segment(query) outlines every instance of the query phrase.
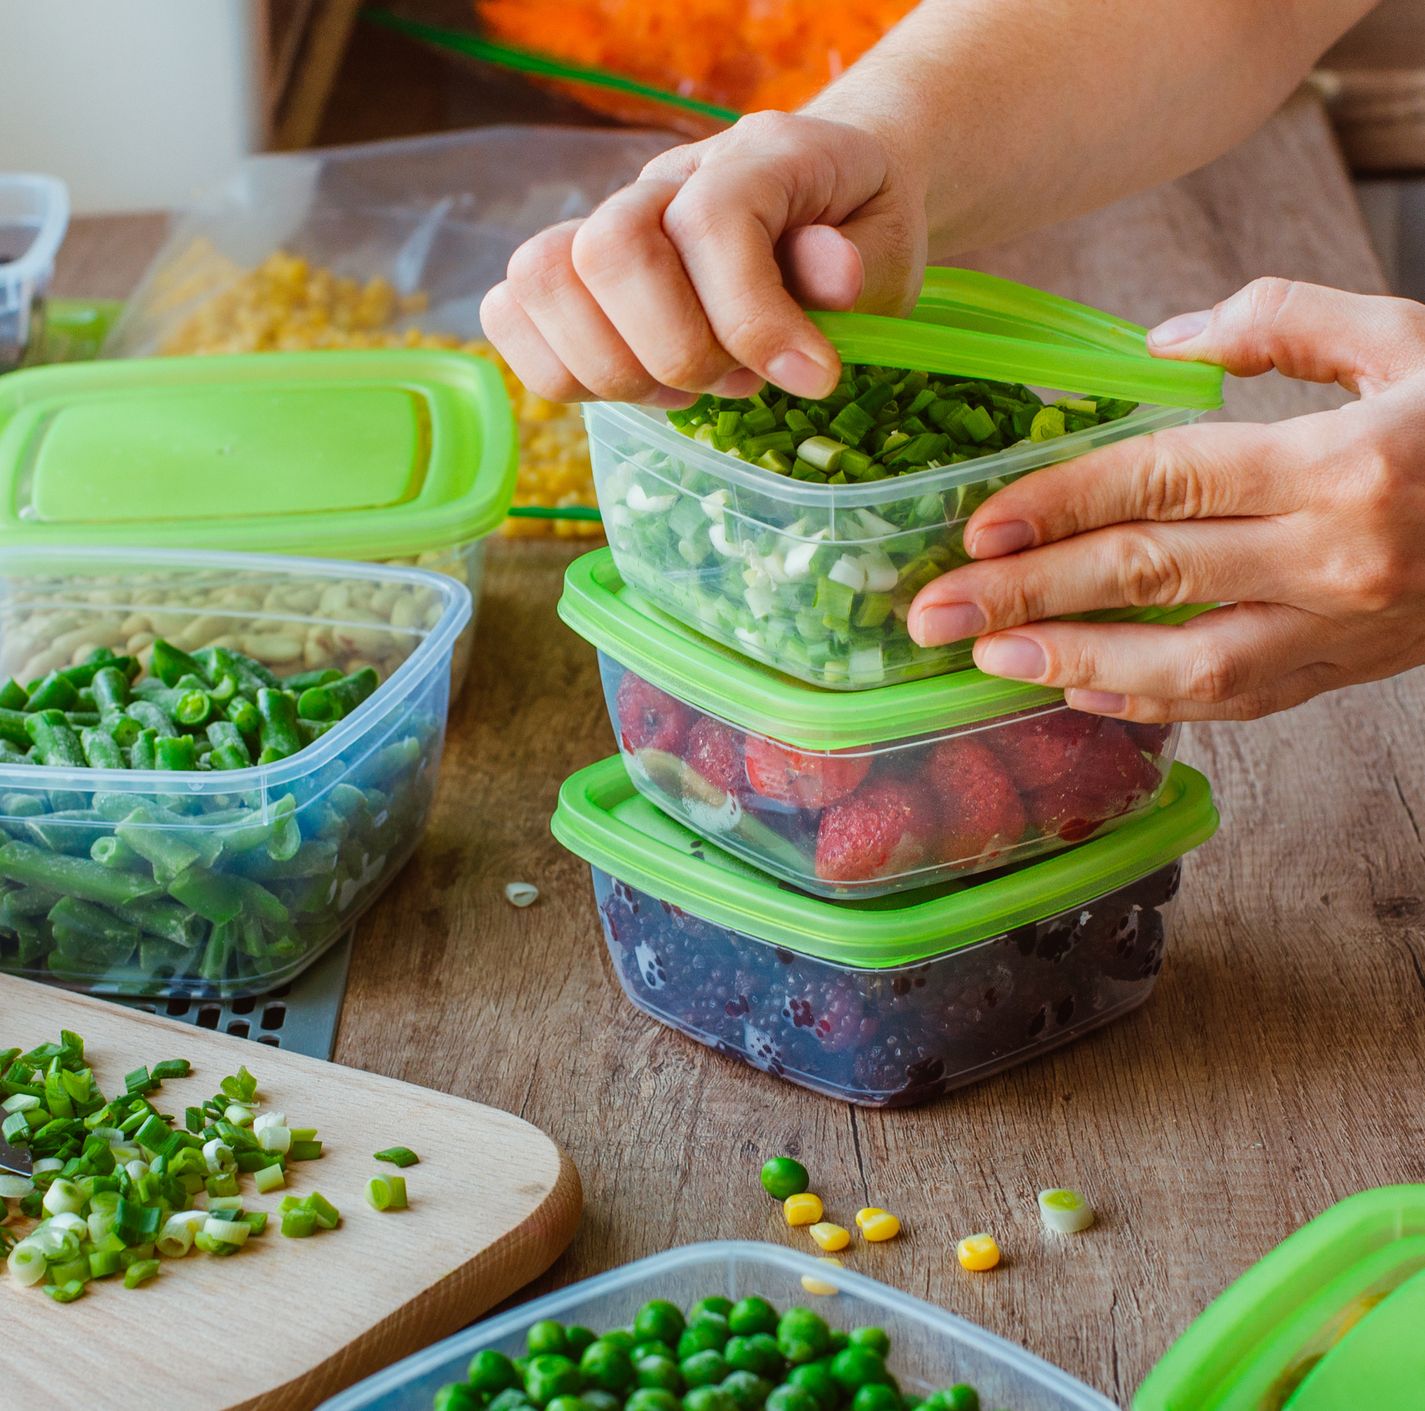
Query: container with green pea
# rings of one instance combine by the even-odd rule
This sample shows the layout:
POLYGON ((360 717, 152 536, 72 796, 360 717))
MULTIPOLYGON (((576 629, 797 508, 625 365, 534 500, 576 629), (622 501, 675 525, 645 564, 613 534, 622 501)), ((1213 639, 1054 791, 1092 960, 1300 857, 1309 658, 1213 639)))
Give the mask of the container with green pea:
POLYGON ((962 539, 965 521, 996 490, 1022 475, 1115 442, 1189 421, 1221 402, 1221 369, 1153 359, 1136 325, 1021 285, 966 271, 931 269, 910 319, 839 313, 812 315, 844 358, 844 376, 833 395, 819 403, 790 398, 770 387, 744 400, 702 398, 689 410, 660 413, 626 405, 590 403, 585 410, 598 498, 612 550, 623 578, 681 621, 730 648, 816 686, 857 691, 944 673, 969 662, 969 642, 922 649, 906 632, 907 611, 920 587, 967 560, 962 539))
POLYGON ((444 575, 396 567, 218 553, 55 549, 0 550, 0 970, 105 995, 228 997, 265 992, 291 979, 323 953, 382 891, 419 842, 432 797, 444 736, 452 650, 471 610, 469 591, 444 575), (279 674, 249 649, 267 625, 273 594, 281 595, 284 626, 325 645, 322 662, 279 674), (368 584, 417 606, 410 622, 362 625, 360 638, 342 613, 325 609, 335 591, 368 584), (46 643, 62 648, 61 663, 30 675, 46 643), (141 618, 151 640, 130 653, 125 632, 141 618))
POLYGON ((952 1315, 850 1270, 834 1269, 792 1250, 751 1242, 716 1242, 674 1249, 584 1281, 459 1333, 386 1369, 326 1403, 322 1411, 1113 1411, 1111 1402, 1039 1358, 952 1315), (803 1281, 837 1288, 834 1297, 809 1293, 803 1281))

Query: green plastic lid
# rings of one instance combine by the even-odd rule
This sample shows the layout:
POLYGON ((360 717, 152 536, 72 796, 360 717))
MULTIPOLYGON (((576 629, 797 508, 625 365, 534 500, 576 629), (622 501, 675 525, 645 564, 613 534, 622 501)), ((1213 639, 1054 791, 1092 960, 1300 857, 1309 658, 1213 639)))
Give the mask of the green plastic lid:
POLYGON ((1419 1411, 1425 1404, 1425 1185, 1400 1185, 1369 1190, 1340 1202, 1290 1236, 1219 1296, 1183 1334, 1145 1380, 1133 1402, 1134 1411, 1419 1411))
POLYGON ((125 545, 275 552, 358 559, 410 556, 480 538, 499 524, 512 498, 518 446, 512 410, 498 370, 489 361, 457 352, 403 349, 311 352, 93 362, 31 369, 0 378, 0 543, 12 545, 125 545))
MULTIPOLYGON (((557 611, 563 620, 589 643, 660 688, 733 725, 808 750, 852 749, 991 719, 1063 699, 1058 689, 991 677, 974 669, 856 692, 827 690, 793 679, 707 639, 654 607, 621 579, 609 549, 602 548, 582 556, 569 566, 557 611)), ((1206 609, 1186 607, 1143 616, 1140 620, 1177 624, 1206 609)))
POLYGON ((918 963, 1085 904, 1170 863, 1214 834, 1219 819, 1205 778, 1185 766, 1175 766, 1156 804, 1143 816, 1098 839, 977 884, 954 884, 898 896, 835 902, 800 893, 726 853, 673 820, 636 791, 618 755, 571 775, 562 787, 551 827, 557 840, 575 854, 619 880, 707 920, 796 952, 852 967, 878 969, 918 963))
POLYGON ((1145 329, 1114 316, 1025 285, 969 270, 928 268, 919 301, 907 319, 841 312, 815 312, 811 317, 847 361, 1035 385, 1064 391, 1196 409, 1214 409, 1222 404, 1223 369, 1214 365, 1157 358, 1148 353, 1145 329))

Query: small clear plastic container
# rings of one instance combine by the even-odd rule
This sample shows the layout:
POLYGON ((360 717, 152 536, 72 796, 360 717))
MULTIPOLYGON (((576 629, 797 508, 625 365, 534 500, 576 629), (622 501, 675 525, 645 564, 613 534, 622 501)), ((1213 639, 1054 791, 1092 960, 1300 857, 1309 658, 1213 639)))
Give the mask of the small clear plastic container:
POLYGON ((271 764, 227 771, 185 772, 51 768, 28 763, 0 763, 0 970, 104 995, 231 997, 265 992, 289 980, 317 959, 381 893, 421 840, 444 742, 452 650, 471 611, 469 591, 444 575, 376 565, 217 553, 55 548, 0 552, 0 677, 29 682, 53 669, 82 662, 99 647, 141 655, 157 635, 186 650, 223 645, 295 672, 314 656, 344 673, 382 661, 382 684, 357 709, 295 755, 271 764))
POLYGON ((47 176, 0 173, 0 374, 19 366, 42 332, 44 303, 57 253, 67 229, 69 213, 68 191, 61 181, 47 176))
POLYGON ((641 792, 693 829, 762 870, 815 894, 831 897, 870 897, 941 883, 1041 856, 1128 822, 1151 807, 1173 762, 1178 727, 1132 724, 1070 710, 1058 691, 969 672, 855 693, 825 691, 781 675, 702 637, 656 608, 623 583, 607 548, 584 556, 569 567, 559 610, 565 621, 597 648, 608 709, 629 775, 641 792))
MULTIPOLYGON (((16 546, 148 546, 206 551, 275 552, 416 566, 445 574, 466 586, 478 603, 486 536, 500 525, 513 493, 517 444, 511 407, 498 370, 485 360, 449 351, 403 349, 92 362, 24 369, 0 382, 0 540, 16 546)), ((384 605, 374 585, 347 602, 344 612, 379 625, 384 605)), ((464 681, 473 633, 473 618, 451 659, 456 692, 464 681)), ((400 655, 371 662, 385 673, 400 664, 400 655)), ((318 667, 321 648, 311 648, 299 666, 318 667)))
POLYGON ((1027 440, 977 459, 866 483, 818 484, 774 473, 683 435, 661 414, 627 405, 589 403, 585 409, 597 493, 610 545, 624 577, 682 622, 742 653, 815 685, 842 690, 867 689, 942 673, 969 663, 970 642, 922 649, 910 640, 905 619, 916 592, 935 577, 968 560, 962 541, 964 523, 994 491, 1026 473, 1117 441, 1190 421, 1221 400, 1221 371, 1203 365, 1165 362, 1148 356, 1142 328, 1020 285, 963 271, 931 270, 914 316, 903 320, 851 314, 815 315, 846 361, 1058 388, 1140 402, 1127 416, 1047 441, 1027 440))
POLYGON ((825 1095, 870 1107, 914 1105, 1047 1052, 1133 1009, 1147 998, 1161 969, 1182 855, 1211 836, 1218 820, 1205 779, 1178 764, 1153 809, 1135 822, 1079 847, 976 883, 863 902, 833 902, 797 893, 689 831, 637 793, 618 756, 576 773, 563 786, 552 827, 557 840, 591 864, 599 913, 615 972, 630 1001, 656 1019, 731 1057, 825 1095))
POLYGON ((892 1343, 887 1365, 905 1391, 924 1394, 962 1381, 976 1387, 986 1411, 1113 1411, 1113 1405, 1098 1393, 1021 1348, 943 1310, 849 1270, 832 1269, 798 1252, 764 1243, 726 1241, 683 1246, 626 1265, 518 1307, 435 1344, 378 1373, 325 1403, 321 1411, 429 1411, 441 1385, 465 1381, 467 1367, 475 1353, 490 1348, 514 1356, 523 1354, 526 1329, 542 1318, 586 1326, 600 1332, 630 1324, 642 1303, 665 1298, 685 1309, 699 1298, 720 1295, 735 1300, 755 1293, 782 1309, 813 1304, 833 1328, 845 1330, 870 1324, 884 1329, 892 1343), (803 1277, 835 1284, 836 1297, 817 1297, 803 1289, 803 1277))

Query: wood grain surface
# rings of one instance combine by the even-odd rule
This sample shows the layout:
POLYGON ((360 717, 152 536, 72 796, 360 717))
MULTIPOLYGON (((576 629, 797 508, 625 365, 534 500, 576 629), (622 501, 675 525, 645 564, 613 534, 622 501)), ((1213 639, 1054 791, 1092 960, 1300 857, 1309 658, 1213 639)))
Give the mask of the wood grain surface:
MULTIPOLYGON (((221 1079, 245 1062, 258 1079, 263 1103, 319 1130, 326 1149, 318 1161, 293 1165, 287 1190, 300 1196, 318 1189, 343 1212, 342 1227, 306 1240, 283 1239, 275 1225, 234 1259, 165 1261, 158 1279, 133 1292, 116 1282, 91 1285, 84 1298, 64 1308, 7 1280, 0 1287, 0 1322, 5 1341, 3 1406, 100 1407, 105 1411, 298 1411, 468 1322, 546 1269, 574 1233, 581 1205, 577 1173, 558 1147, 529 1123, 470 1101, 0 976, 0 1045, 30 1046, 58 1038, 61 1027, 80 1033, 103 1091, 122 1091, 124 1073, 166 1058, 187 1057, 195 1066, 192 1077, 165 1082, 154 1102, 175 1115, 214 1094, 221 1079), (422 1161, 405 1171, 412 1205, 405 1212, 378 1214, 364 1200, 365 1183, 374 1173, 395 1169, 373 1161, 372 1152, 399 1143, 415 1149, 422 1161)), ((253 1209, 277 1210, 278 1195, 259 1196, 243 1181, 253 1209)))
MULTIPOLYGON (((1159 990, 1140 1012, 1066 1050, 922 1110, 870 1113, 815 1097, 719 1057, 647 1020, 624 1001, 607 962, 586 868, 551 842, 546 824, 562 779, 613 748, 591 650, 559 624, 553 610, 569 548, 520 540, 493 551, 470 684, 456 711, 439 801, 424 847, 361 927, 336 1054, 340 1061, 507 1108, 548 1129, 581 1168, 588 1204, 579 1237, 537 1287, 562 1284, 673 1244, 720 1235, 798 1242, 757 1187, 756 1167, 769 1153, 799 1153, 837 1217, 871 1202, 897 1211, 906 1233, 891 1245, 852 1247, 850 1263, 1022 1343, 1125 1405, 1150 1365, 1212 1296, 1300 1223, 1343 1195, 1382 1182, 1425 1178, 1425 697, 1420 674, 1336 695, 1272 720, 1189 730, 1183 756, 1212 777, 1226 821, 1220 835, 1191 860, 1159 990), (1036 1190, 1062 1182, 1082 1188, 1099 1209, 1099 1226, 1080 1240, 1052 1240, 1039 1233, 1036 1190), (990 1276, 966 1275, 952 1257, 955 1237, 987 1227, 999 1234, 1007 1262, 990 1276), (540 902, 518 912, 501 895, 512 879, 538 883, 540 902)), ((1302 96, 1239 150, 1184 180, 972 261, 1147 322, 1213 302, 1257 274, 1277 273, 1371 292, 1381 276, 1318 104, 1302 96)), ((65 254, 64 292, 115 292, 94 278, 136 275, 154 238, 132 226, 79 229, 65 254)), ((1269 377, 1231 387, 1229 415, 1266 421, 1334 404, 1337 394, 1269 377)))

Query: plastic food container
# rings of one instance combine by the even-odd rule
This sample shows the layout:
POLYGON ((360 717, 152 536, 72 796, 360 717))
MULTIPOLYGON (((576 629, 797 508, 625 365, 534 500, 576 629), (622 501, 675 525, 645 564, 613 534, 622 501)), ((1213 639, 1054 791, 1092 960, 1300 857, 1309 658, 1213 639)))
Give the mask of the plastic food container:
POLYGON ((1221 402, 1221 369, 1151 359, 1140 327, 1019 285, 963 271, 931 270, 913 317, 904 320, 852 314, 817 314, 817 320, 847 361, 961 375, 1138 401, 1139 409, 1115 421, 1046 441, 1024 441, 985 457, 878 481, 841 485, 807 483, 762 469, 682 435, 662 415, 626 405, 590 403, 585 408, 599 505, 621 574, 674 616, 727 646, 811 683, 835 689, 865 689, 941 673, 969 662, 969 642, 927 650, 913 644, 904 625, 911 601, 925 583, 963 561, 963 523, 996 489, 1027 472, 1115 441, 1186 422, 1221 402))
POLYGON ((300 753, 270 765, 220 772, 173 772, 0 766, 0 970, 106 995, 234 996, 271 990, 309 966, 380 894, 420 841, 433 792, 444 738, 452 651, 470 612, 470 593, 448 576, 394 567, 188 551, 55 548, 0 552, 0 676, 26 680, 106 646, 118 650, 158 633, 189 651, 208 645, 229 645, 264 660, 303 658, 274 639, 321 645, 326 665, 347 672, 362 662, 384 661, 382 685, 363 704, 300 753), (366 590, 390 606, 379 624, 345 606, 366 590), (108 866, 93 857, 96 841, 110 836, 125 844, 108 866), (59 921, 50 912, 61 897, 72 901, 59 921), (182 902, 170 888, 180 875, 185 882, 182 902))
POLYGON ((1133 1411, 1368 1411, 1418 1411, 1425 1398, 1425 1185, 1398 1185, 1366 1191, 1340 1202, 1293 1234, 1217 1298, 1184 1333, 1145 1380, 1133 1402, 1133 1411))
MULTIPOLYGON (((81 548, 124 545, 206 551, 260 551, 416 565, 452 576, 479 598, 485 536, 498 525, 510 503, 517 450, 511 410, 497 369, 482 359, 444 351, 404 350, 82 363, 24 370, 0 381, 0 537, 7 545, 81 548)), ((394 613, 397 627, 429 629, 398 590, 383 591, 376 576, 330 593, 327 611, 379 627, 394 613)), ((267 663, 288 671, 321 666, 323 643, 280 632, 264 639, 273 650, 296 644, 299 656, 267 663)), ((371 639, 397 655, 369 659, 385 675, 404 659, 405 647, 378 631, 371 639)), ((473 622, 456 645, 453 662, 457 691, 468 665, 473 622)))
POLYGON ((602 1330, 630 1323, 642 1302, 658 1297, 686 1307, 697 1298, 718 1294, 734 1299, 758 1293, 779 1308, 806 1305, 811 1298, 800 1285, 803 1275, 836 1283, 838 1296, 816 1300, 818 1310, 835 1329, 871 1324, 885 1329, 891 1340, 890 1368, 906 1391, 925 1392, 961 1381, 975 1385, 986 1409, 1004 1407, 1009 1411, 1113 1411, 1112 1402, 1024 1350, 934 1306, 848 1270, 836 1270, 791 1250, 761 1243, 727 1241, 683 1246, 621 1267, 523 1305, 444 1340, 389 1367, 325 1403, 323 1411, 430 1411, 435 1393, 445 1383, 463 1380, 473 1354, 488 1347, 516 1356, 524 1350, 524 1334, 533 1322, 547 1318, 602 1330))
MULTIPOLYGON (((1130 820, 1151 806, 1174 759, 1178 727, 1129 724, 1070 710, 1056 690, 991 678, 973 670, 859 693, 828 692, 784 676, 693 633, 622 582, 608 549, 587 554, 570 566, 559 610, 565 622, 597 648, 608 709, 630 777, 640 791, 688 826, 770 874, 822 896, 873 896, 944 882, 1060 849, 1130 820)), ((1163 616, 1178 621, 1191 609, 1163 616)))
POLYGON ((0 173, 0 374, 18 366, 43 328, 43 308, 57 253, 68 227, 69 203, 67 190, 61 181, 46 176, 0 173))
POLYGON ((632 1002, 654 1017, 727 1055, 831 1097, 872 1106, 912 1105, 1046 1052, 1134 1008, 1149 996, 1161 965, 1183 855, 1211 835, 1218 820, 1205 779, 1178 765, 1151 813, 1101 838, 970 887, 929 889, 902 898, 836 903, 796 893, 692 833, 638 794, 618 756, 576 773, 563 786, 552 827, 558 841, 591 864, 597 902, 615 972, 632 1002))

